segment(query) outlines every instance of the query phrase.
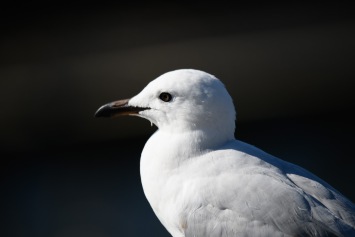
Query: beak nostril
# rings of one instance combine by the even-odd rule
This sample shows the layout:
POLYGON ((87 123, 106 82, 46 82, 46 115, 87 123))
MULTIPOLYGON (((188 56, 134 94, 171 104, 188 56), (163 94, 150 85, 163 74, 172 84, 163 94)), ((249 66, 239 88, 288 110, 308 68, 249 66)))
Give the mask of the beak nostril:
POLYGON ((121 100, 115 101, 111 103, 110 103, 112 107, 117 108, 117 107, 121 107, 128 106, 129 99, 125 99, 121 100))

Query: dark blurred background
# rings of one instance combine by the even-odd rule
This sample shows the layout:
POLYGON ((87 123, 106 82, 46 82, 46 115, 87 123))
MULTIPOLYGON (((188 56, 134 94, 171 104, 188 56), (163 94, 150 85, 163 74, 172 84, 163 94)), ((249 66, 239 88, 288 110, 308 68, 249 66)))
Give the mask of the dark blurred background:
POLYGON ((114 119, 96 119, 92 116, 99 106, 116 99, 128 98, 138 93, 149 81, 170 70, 185 68, 202 69, 222 79, 233 98, 238 112, 236 137, 285 160, 301 165, 327 181, 351 200, 355 200, 354 180, 354 130, 355 28, 354 9, 343 3, 238 4, 234 5, 201 2, 173 4, 151 3, 141 4, 135 3, 67 5, 51 1, 51 5, 28 3, 5 4, 1 6, 0 69, 0 95, 1 117, 0 130, 1 180, 1 236, 69 237, 74 236, 98 237, 129 236, 169 236, 153 213, 143 194, 139 174, 140 153, 146 141, 155 130, 148 121, 133 117, 114 119))

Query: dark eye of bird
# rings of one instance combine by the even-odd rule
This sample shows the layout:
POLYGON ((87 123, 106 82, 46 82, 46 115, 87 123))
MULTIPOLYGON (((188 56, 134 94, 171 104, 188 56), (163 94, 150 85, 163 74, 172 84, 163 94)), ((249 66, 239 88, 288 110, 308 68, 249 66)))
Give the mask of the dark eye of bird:
POLYGON ((167 102, 171 101, 172 99, 172 95, 166 92, 164 92, 160 94, 159 97, 162 101, 167 102))

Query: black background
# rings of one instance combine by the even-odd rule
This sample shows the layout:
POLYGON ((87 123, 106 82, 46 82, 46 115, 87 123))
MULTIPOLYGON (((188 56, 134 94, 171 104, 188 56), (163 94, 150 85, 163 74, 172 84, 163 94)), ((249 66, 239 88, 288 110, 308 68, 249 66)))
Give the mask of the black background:
POLYGON ((71 236, 170 236, 155 217, 144 196, 139 177, 139 157, 145 142, 156 128, 140 118, 96 119, 92 116, 99 106, 113 100, 131 97, 139 92, 148 82, 165 72, 181 68, 201 69, 215 75, 223 81, 234 99, 238 115, 236 137, 285 160, 301 165, 327 181, 351 200, 355 201, 354 182, 354 159, 352 149, 354 142, 354 85, 355 21, 352 8, 342 3, 297 3, 240 4, 232 5, 201 2, 173 4, 163 3, 69 4, 54 2, 49 4, 19 3, 1 6, 0 69, 0 89, 1 121, 0 125, 1 185, 1 220, 0 231, 2 236, 44 236, 48 237, 71 236))

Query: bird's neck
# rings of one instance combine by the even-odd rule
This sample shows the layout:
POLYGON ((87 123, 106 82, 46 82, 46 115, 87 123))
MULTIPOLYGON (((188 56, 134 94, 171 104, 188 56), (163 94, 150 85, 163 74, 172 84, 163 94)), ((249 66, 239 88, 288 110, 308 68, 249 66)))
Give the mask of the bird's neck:
POLYGON ((151 136, 151 137, 147 142, 142 153, 141 165, 147 165, 145 162, 149 163, 149 165, 154 165, 159 166, 159 169, 166 170, 177 168, 185 162, 220 146, 234 138, 234 134, 223 135, 213 130, 205 129, 203 130, 195 130, 183 132, 173 133, 163 130, 159 130, 151 136))

